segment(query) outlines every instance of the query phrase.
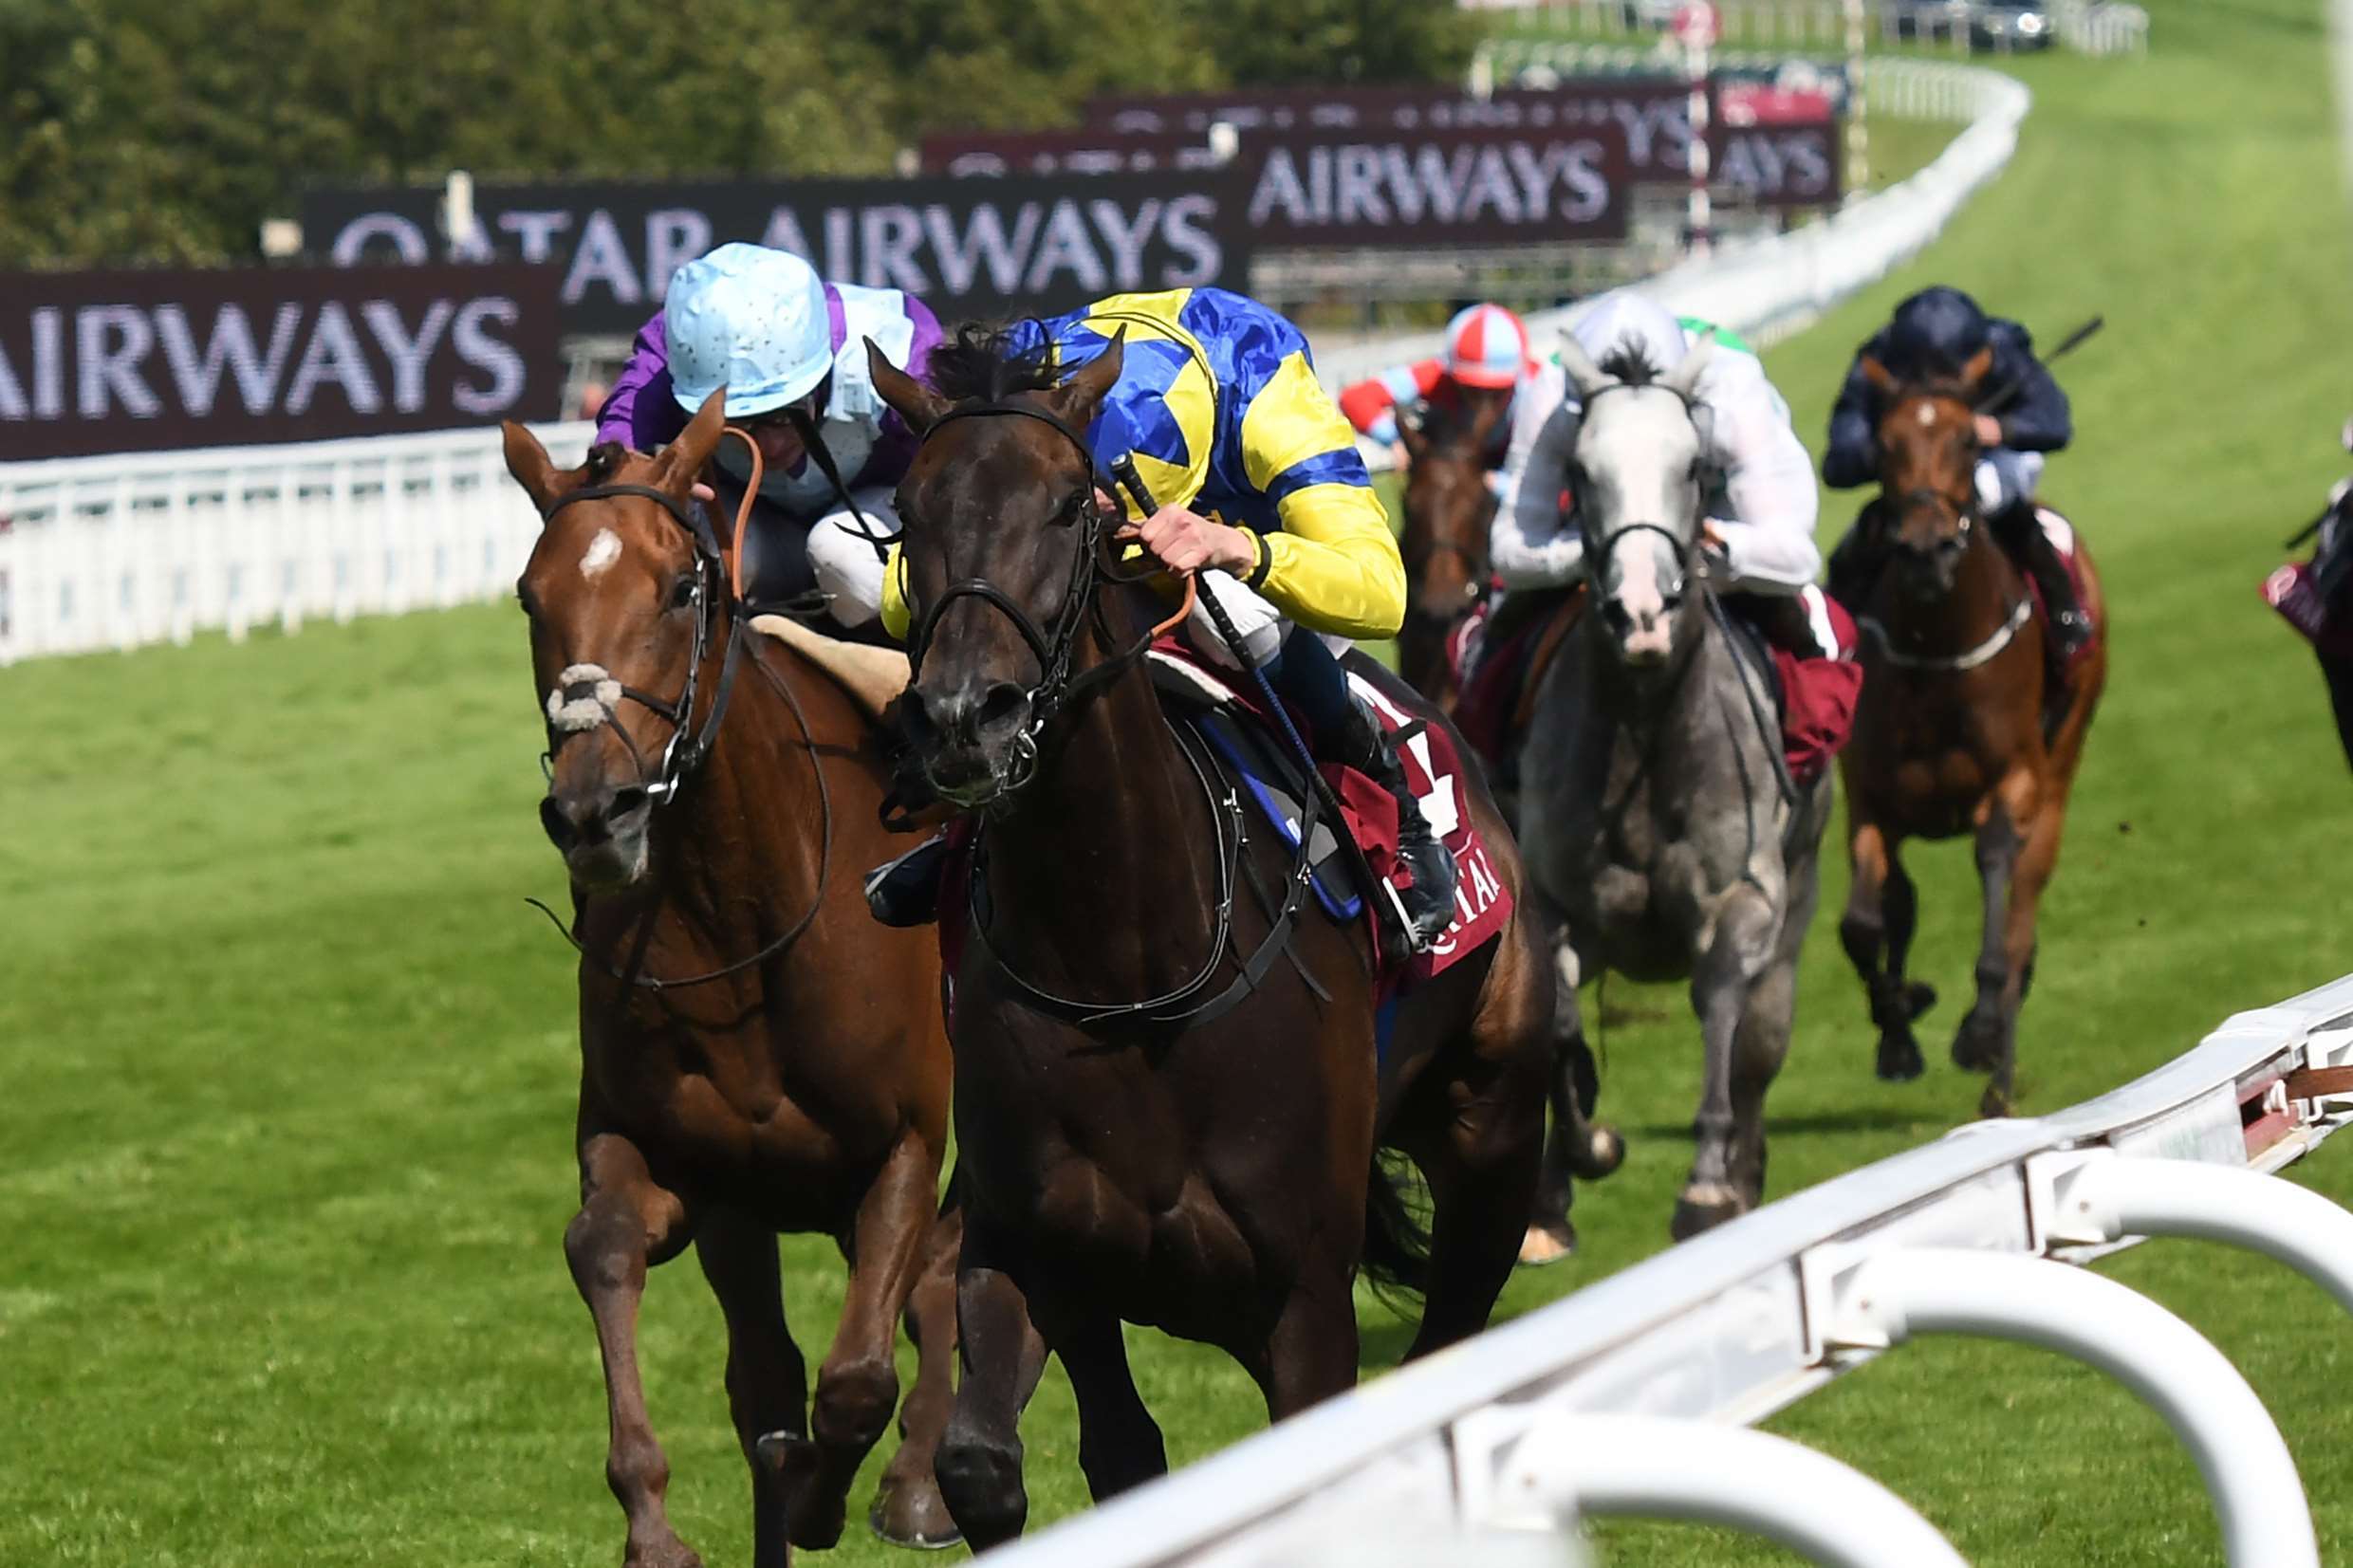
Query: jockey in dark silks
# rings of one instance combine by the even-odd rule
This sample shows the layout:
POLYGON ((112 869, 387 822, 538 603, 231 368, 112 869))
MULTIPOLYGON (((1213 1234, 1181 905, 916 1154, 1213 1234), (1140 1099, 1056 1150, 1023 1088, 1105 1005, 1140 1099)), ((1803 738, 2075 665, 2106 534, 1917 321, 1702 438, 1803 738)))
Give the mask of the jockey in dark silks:
MULTIPOLYGON (((2084 646, 2091 632, 2067 567, 2036 516, 2035 490, 2046 453, 2065 449, 2073 434, 2068 398, 2035 355, 2029 331, 2015 322, 1989 317, 1969 295, 1942 285, 1918 292, 1899 304, 1890 323, 1860 347, 1830 418, 1823 478, 1830 488, 1851 489, 1877 481, 1880 469, 1878 430, 1884 400, 1862 365, 1873 360, 1902 386, 1954 379, 1978 352, 1992 348, 1992 369, 1981 385, 1987 392, 2008 391, 1999 407, 1979 414, 1977 488, 1983 515, 1992 533, 2038 587, 2049 613, 2049 636, 2054 660, 2063 663, 2084 646)), ((1864 604, 1886 556, 1868 507, 1831 555, 1828 577, 1829 592, 1853 610, 1864 604)))

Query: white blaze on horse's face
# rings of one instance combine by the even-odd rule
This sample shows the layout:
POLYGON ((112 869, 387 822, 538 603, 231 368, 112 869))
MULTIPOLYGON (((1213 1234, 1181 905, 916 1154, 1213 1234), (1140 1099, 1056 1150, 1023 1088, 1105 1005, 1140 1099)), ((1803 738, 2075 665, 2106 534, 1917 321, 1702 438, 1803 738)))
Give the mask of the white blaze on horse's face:
POLYGON ((1677 612, 1686 597, 1685 565, 1695 554, 1700 515, 1701 441, 1679 385, 1684 378, 1690 360, 1654 384, 1628 385, 1592 369, 1590 382, 1579 379, 1585 405, 1576 448, 1588 562, 1598 609, 1617 637, 1621 655, 1629 665, 1651 666, 1664 662, 1672 651, 1677 612))
POLYGON ((584 579, 593 581, 607 571, 620 557, 621 550, 620 539, 611 528, 599 529, 581 558, 580 572, 584 579))

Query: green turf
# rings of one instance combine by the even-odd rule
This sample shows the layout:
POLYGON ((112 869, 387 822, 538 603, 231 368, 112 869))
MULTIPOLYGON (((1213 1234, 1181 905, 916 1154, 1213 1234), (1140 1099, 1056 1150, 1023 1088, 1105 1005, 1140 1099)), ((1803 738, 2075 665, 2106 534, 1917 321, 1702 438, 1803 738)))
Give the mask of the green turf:
MULTIPOLYGON (((0 672, 11 739, 0 765, 0 1215, 9 1223, 0 1284, 0 1562, 120 1565, 571 1564, 617 1558, 596 1354, 557 1246, 573 1200, 569 956, 521 898, 562 891, 533 818, 540 740, 518 617, 499 607, 0 672)), ((1949 277, 2054 335, 2096 309, 2112 324, 2067 370, 2084 434, 2049 482, 2101 548, 2116 610, 2117 662, 2052 897, 2020 1079, 2029 1112, 2079 1101, 2183 1050, 2217 1019, 2353 968, 2337 853, 2353 828, 2353 800, 2308 657, 2253 595, 2284 535, 2338 472, 2346 255, 2316 10, 2256 1, 2157 8, 2158 53, 2138 64, 2037 59, 2019 67, 2040 95, 2015 167, 1912 269, 1769 358, 1812 436, 1848 349, 1905 286, 1949 277)), ((2047 1356, 1935 1344, 1910 1348, 1799 1407, 1774 1425, 1867 1468, 1925 1509, 1977 1564, 2170 1564, 2215 1559, 2210 1512, 2186 1461, 2153 1419, 2116 1390, 2047 1356)), ((2269 1263, 2168 1243, 2112 1265, 2215 1336, 2278 1413, 2319 1506, 2325 1552, 2353 1550, 2353 1418, 2343 1393, 2344 1326, 2313 1290, 2269 1263)), ((1836 954, 1830 918, 1815 932, 1792 1062, 1772 1102, 1776 1193, 1933 1137, 1971 1113, 1978 1084, 1940 1061, 1915 1085, 1877 1084, 1857 989, 1836 954)), ((1522 1310, 1660 1247, 1697 1084, 1692 1025, 1675 990, 1612 987, 1605 1006, 1606 1109, 1632 1135, 1628 1169, 1580 1200, 1585 1254, 1510 1288, 1522 1310)), ((746 1558, 745 1486, 723 1413, 719 1321, 695 1269, 658 1271, 643 1317, 651 1401, 674 1465, 674 1517, 716 1563, 746 1558)), ((1139 1376, 1183 1461, 1257 1427, 1256 1398, 1216 1356, 1139 1337, 1139 1376)), ((1918 855, 1926 918, 1919 965, 1949 997, 1931 1025, 1956 1024, 1973 945, 1967 851, 1918 855)), ((1038 1519, 1081 1506, 1066 1392, 1050 1381, 1028 1427, 1038 1519)), ((1731 1539, 1684 1529, 1612 1531, 1613 1561, 1678 1564, 1776 1560, 1731 1539)), ((790 1311, 814 1354, 841 1295, 825 1248, 791 1244, 790 1311)), ((2324 1190, 2353 1197, 2353 1158, 2333 1151, 2311 1172, 2324 1190)), ((1367 1356, 1394 1356, 1402 1332, 1368 1306, 1367 1356)), ((893 1558, 855 1536, 835 1562, 893 1558)))

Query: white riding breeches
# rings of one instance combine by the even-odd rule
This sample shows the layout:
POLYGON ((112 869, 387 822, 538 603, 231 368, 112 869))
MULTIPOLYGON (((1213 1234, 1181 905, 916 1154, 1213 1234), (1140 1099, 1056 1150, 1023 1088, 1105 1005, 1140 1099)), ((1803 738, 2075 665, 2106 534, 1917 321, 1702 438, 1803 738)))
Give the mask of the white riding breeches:
POLYGON ((1209 570, 1196 575, 1199 597, 1190 616, 1186 633, 1195 649, 1214 663, 1229 669, 1241 668, 1216 629, 1208 608, 1208 599, 1213 593, 1234 625, 1254 666, 1262 666, 1277 654, 1290 626, 1269 601, 1229 573, 1209 570))
MULTIPOLYGON (((878 618, 882 596, 884 563, 880 552, 850 510, 841 509, 823 515, 809 526, 807 557, 820 590, 828 598, 833 618, 844 627, 863 626, 878 618)), ((900 526, 890 488, 878 487, 855 489, 850 496, 875 532, 887 539, 896 538, 900 526)))
POLYGON ((1975 471, 1975 482, 1980 506, 1989 516, 2003 512, 2034 497, 2045 464, 2044 453, 1998 448, 1981 453, 1975 471))

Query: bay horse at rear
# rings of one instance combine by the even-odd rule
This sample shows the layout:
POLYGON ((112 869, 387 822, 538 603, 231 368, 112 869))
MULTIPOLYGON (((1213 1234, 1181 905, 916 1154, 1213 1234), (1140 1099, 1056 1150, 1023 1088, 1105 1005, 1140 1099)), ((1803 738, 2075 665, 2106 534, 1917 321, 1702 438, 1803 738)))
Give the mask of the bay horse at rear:
POLYGON ((1488 454, 1498 425, 1512 408, 1510 395, 1474 391, 1454 405, 1428 407, 1420 421, 1400 418, 1398 434, 1411 460, 1401 499, 1404 521, 1399 545, 1408 579, 1409 602, 1406 620, 1397 638, 1399 674, 1432 703, 1450 709, 1457 684, 1451 646, 1455 633, 1485 593, 1489 582, 1488 534, 1496 505, 1488 454))
POLYGON ((2070 791, 2107 673, 2106 620, 2103 583, 2082 538, 2047 508, 2039 520, 2055 538, 2064 533, 2093 635, 2064 671, 2047 656, 2046 631, 2031 584, 1987 527, 1974 475, 1979 452, 1975 413, 1992 364, 1992 350, 1981 351, 1952 382, 1903 386, 1873 360, 1862 365, 1883 398, 1878 526, 1890 548, 1887 562, 1856 607, 1866 673, 1853 740, 1840 759, 1848 809, 1853 882, 1840 934, 1866 987, 1881 1079, 1913 1079, 1924 1068, 1912 1024, 1936 1001, 1933 988, 1907 976, 1907 961, 1917 924, 1917 895, 1900 858, 1905 839, 1972 837, 1982 887, 1982 935, 1975 968, 1976 997, 1951 1047, 1955 1064, 1991 1075, 1980 1112, 2005 1116, 2013 1102, 2017 1017, 2036 968, 2039 903, 2055 866, 2070 791))
POLYGON ((873 1521, 888 1539, 936 1546, 954 1539, 932 1475, 932 1452, 951 1397, 954 1223, 936 1218, 950 1081, 934 945, 869 919, 857 871, 887 851, 876 816, 886 780, 857 703, 805 655, 750 630, 725 552, 689 491, 722 435, 721 392, 658 457, 601 446, 579 470, 560 470, 528 430, 505 426, 507 466, 546 520, 518 586, 550 749, 543 821, 572 879, 582 1058, 577 1133, 583 1205, 564 1236, 572 1276, 591 1313, 603 1363, 611 1425, 607 1478, 627 1517, 627 1568, 690 1568, 699 1560, 672 1529, 663 1503, 670 1469, 645 1410, 635 1328, 647 1269, 693 1246, 728 1323, 726 1387, 754 1490, 754 1568, 783 1568, 791 1544, 830 1546, 843 1530, 849 1486, 898 1407, 894 1339, 903 1312, 922 1360, 873 1521), (805 1365, 783 1314, 777 1232, 829 1235, 849 1264, 846 1301, 811 1405, 805 1365))

